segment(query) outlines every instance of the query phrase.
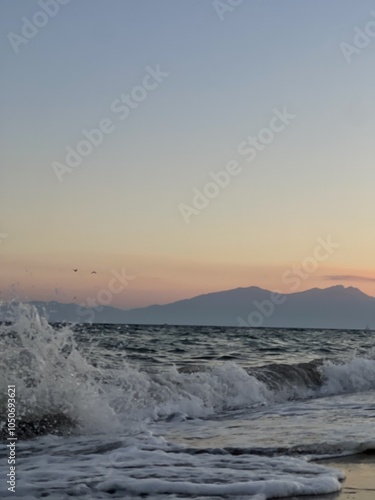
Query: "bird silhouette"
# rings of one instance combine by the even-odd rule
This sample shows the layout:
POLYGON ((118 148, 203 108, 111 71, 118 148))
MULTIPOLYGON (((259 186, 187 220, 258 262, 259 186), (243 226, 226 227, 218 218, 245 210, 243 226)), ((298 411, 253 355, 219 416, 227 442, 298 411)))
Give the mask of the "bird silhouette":
POLYGON ((96 271, 92 271, 91 274, 97 274, 97 272, 96 271))
POLYGON ((73 269, 74 272, 77 272, 79 270, 77 269, 73 269))

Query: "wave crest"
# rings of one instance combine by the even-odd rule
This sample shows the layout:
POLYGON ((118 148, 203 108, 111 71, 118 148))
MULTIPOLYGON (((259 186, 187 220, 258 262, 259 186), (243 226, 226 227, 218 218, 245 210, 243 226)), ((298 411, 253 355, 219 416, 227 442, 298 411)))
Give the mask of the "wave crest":
POLYGON ((178 370, 174 367, 156 373, 148 373, 129 365, 124 357, 121 369, 102 368, 94 367, 78 349, 72 329, 68 326, 56 327, 49 325, 46 319, 40 317, 36 309, 28 305, 20 304, 15 308, 12 323, 0 325, 0 399, 0 415, 5 427, 7 384, 16 385, 18 423, 32 429, 36 427, 52 433, 54 422, 64 428, 75 426, 79 431, 92 433, 114 431, 131 426, 138 430, 139 426, 151 419, 192 418, 206 418, 210 415, 234 409, 242 409, 294 400, 370 390, 375 389, 375 359, 354 357, 346 362, 323 361, 290 365, 270 365, 248 371, 232 362, 228 362, 212 367, 208 370, 189 373, 178 370))

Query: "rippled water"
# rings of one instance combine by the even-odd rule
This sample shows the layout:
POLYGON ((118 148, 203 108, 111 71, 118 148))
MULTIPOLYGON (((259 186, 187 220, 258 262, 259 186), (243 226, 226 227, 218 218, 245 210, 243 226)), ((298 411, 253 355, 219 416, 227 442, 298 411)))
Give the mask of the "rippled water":
MULTIPOLYGON (((16 384, 19 440, 17 444, 17 494, 2 491, 2 498, 143 498, 194 498, 261 499, 307 494, 329 493, 339 490, 342 473, 312 462, 314 458, 359 453, 374 449, 373 433, 375 414, 375 362, 374 335, 368 332, 198 327, 99 325, 51 326, 29 307, 20 305, 12 324, 0 326, 0 394, 5 395, 7 384, 16 384)), ((1 489, 5 483, 7 449, 4 444, 0 446, 1 489)), ((5 423, 6 399, 0 395, 1 420, 5 423)), ((7 431, 3 426, 1 433, 4 440, 7 431)))

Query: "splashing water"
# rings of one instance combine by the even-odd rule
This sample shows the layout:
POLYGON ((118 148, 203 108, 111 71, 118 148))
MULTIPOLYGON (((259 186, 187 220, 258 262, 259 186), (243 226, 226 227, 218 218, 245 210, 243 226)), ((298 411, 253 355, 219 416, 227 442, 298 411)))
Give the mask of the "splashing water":
MULTIPOLYGON (((358 348, 357 354, 325 359, 310 356, 308 341, 278 338, 267 354, 263 331, 258 339, 252 332, 251 347, 239 347, 240 354, 227 355, 228 347, 247 342, 245 332, 240 336, 229 331, 189 331, 189 336, 179 335, 178 327, 152 332, 117 326, 52 326, 29 305, 19 304, 14 306, 8 323, 0 325, 0 427, 5 425, 7 385, 16 385, 18 431, 25 429, 24 438, 57 433, 61 437, 46 436, 17 443, 25 458, 19 468, 18 497, 40 498, 46 492, 59 498, 67 494, 77 498, 137 498, 145 494, 155 499, 208 497, 264 499, 299 494, 317 494, 338 491, 343 475, 338 471, 308 462, 302 457, 330 456, 361 452, 374 448, 375 444, 366 441, 375 409, 372 402, 375 385, 375 362, 369 348, 365 357, 358 348), (158 360, 142 362, 131 358, 131 353, 145 357, 165 352, 167 347, 186 357, 179 363, 158 360), (199 351, 199 366, 190 362, 195 343, 205 342, 218 359, 233 358, 237 361, 212 362, 212 356, 205 359, 199 351), (286 352, 294 345, 308 352, 296 363, 291 363, 286 352), (241 357, 246 355, 256 360, 246 366, 241 357), (277 362, 270 361, 273 352, 277 352, 277 362), (266 352, 268 357, 262 364, 259 360, 266 352), (259 345, 258 360, 255 354, 259 345)), ((337 348, 331 338, 332 354, 337 348)), ((5 449, 0 444, 0 459, 5 449)))
MULTIPOLYGON (((79 428, 94 431, 99 430, 108 419, 115 419, 115 414, 103 397, 102 387, 97 381, 101 374, 86 361, 78 351, 72 330, 68 326, 53 328, 45 318, 41 318, 35 308, 20 303, 14 310, 14 320, 9 324, 0 324, 0 394, 6 395, 8 384, 16 386, 17 396, 17 416, 19 420, 33 422, 52 415, 62 415, 79 428)), ((6 412, 6 401, 4 397, 0 401, 0 415, 4 416, 6 412)))

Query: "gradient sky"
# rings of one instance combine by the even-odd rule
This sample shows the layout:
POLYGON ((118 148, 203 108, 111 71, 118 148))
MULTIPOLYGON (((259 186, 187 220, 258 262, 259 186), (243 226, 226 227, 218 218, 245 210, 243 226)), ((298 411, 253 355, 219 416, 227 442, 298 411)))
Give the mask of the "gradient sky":
POLYGON ((125 290, 113 297, 112 305, 124 308, 170 301, 212 291, 252 285, 287 291, 281 279, 284 272, 313 254, 317 238, 329 235, 341 246, 301 284, 300 290, 337 284, 353 285, 375 296, 375 193, 374 141, 375 133, 375 37, 347 63, 339 43, 353 43, 356 26, 363 28, 373 18, 374 1, 322 0, 245 1, 219 18, 212 0, 71 0, 15 54, 7 34, 21 34, 23 16, 30 19, 41 9, 35 0, 1 0, 0 12, 2 79, 1 105, 2 127, 0 206, 0 233, 9 235, 0 239, 0 296, 81 303, 107 286, 113 270, 125 270, 134 277, 125 290), (55 161, 65 163, 65 146, 75 147, 84 137, 81 130, 95 128, 106 116, 112 120, 115 130, 60 183, 50 165, 55 161), (202 189, 210 179, 209 172, 222 170, 231 159, 241 163, 242 172, 203 210, 186 224, 179 210, 180 203, 191 204, 194 188, 202 189), (250 163, 236 151, 240 143, 269 124, 274 108, 284 108, 297 117, 250 163), (148 66, 170 73, 123 122, 111 109, 112 102, 141 84, 148 66))

